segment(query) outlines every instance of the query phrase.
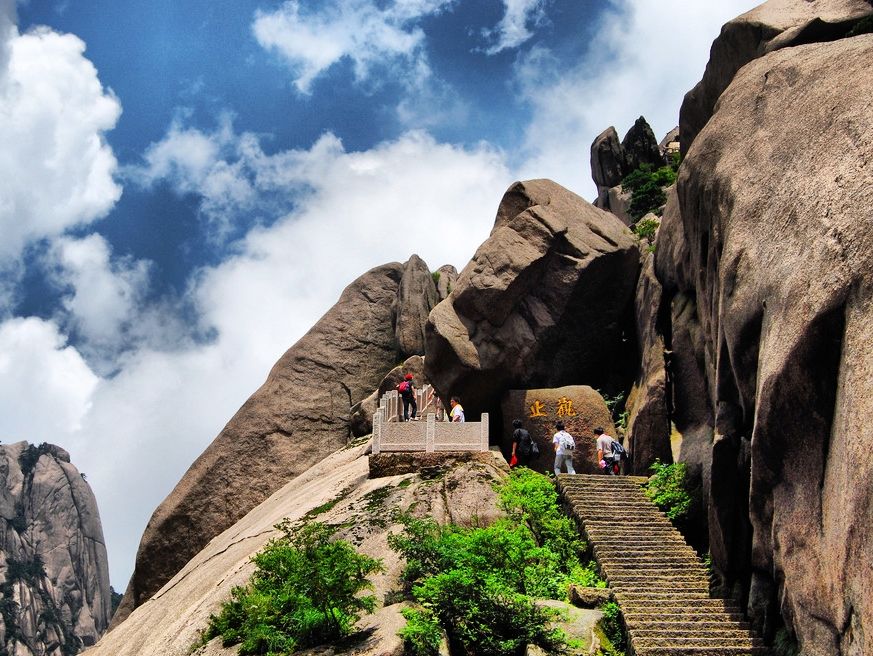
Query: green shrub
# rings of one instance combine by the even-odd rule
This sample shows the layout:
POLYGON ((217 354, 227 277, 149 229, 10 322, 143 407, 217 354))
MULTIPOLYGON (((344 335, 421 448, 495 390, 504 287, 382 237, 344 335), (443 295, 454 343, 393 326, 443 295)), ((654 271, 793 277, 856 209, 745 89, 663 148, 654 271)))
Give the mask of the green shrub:
POLYGON ((431 275, 434 283, 437 287, 439 285, 439 281, 441 277, 441 272, 439 271, 433 271, 431 275))
POLYGON ((688 515, 692 505, 692 498, 687 488, 687 469, 685 463, 680 462, 669 464, 663 464, 659 459, 650 467, 653 473, 646 486, 646 493, 652 500, 672 521, 684 520, 688 515))
POLYGON ((408 623, 398 632, 404 643, 405 652, 414 656, 437 656, 442 638, 442 629, 437 618, 430 610, 421 608, 405 608, 400 611, 408 623))
POLYGON ((644 240, 651 244, 660 225, 660 221, 653 218, 643 218, 636 222, 632 229, 634 233, 640 240, 644 240))
POLYGON ((613 649, 608 649, 608 651, 624 650, 627 641, 621 621, 621 608, 613 601, 608 601, 599 608, 603 613, 603 618, 600 622, 603 632, 609 640, 613 649))
POLYGON ((402 635, 410 650, 425 656, 435 640, 431 617, 445 630, 454 652, 493 656, 513 654, 527 644, 536 644, 548 650, 558 649, 563 643, 563 633, 546 628, 554 612, 533 603, 535 597, 564 598, 570 580, 585 585, 606 586, 597 577, 592 565, 582 561, 586 548, 570 518, 561 513, 554 484, 545 476, 523 468, 513 472, 497 489, 499 504, 508 516, 486 527, 441 526, 431 519, 417 519, 407 515, 400 518, 404 528, 402 533, 389 535, 388 545, 407 559, 404 575, 413 597, 424 610, 413 612, 402 635))
POLYGON ((622 189, 631 192, 631 201, 629 213, 635 222, 650 212, 658 213, 659 208, 666 202, 666 195, 663 189, 673 184, 676 179, 676 171, 673 165, 666 165, 655 170, 651 164, 642 164, 621 181, 622 189))
POLYGON ((367 576, 382 569, 380 561, 357 553, 348 542, 332 539, 337 528, 314 522, 295 530, 287 521, 275 527, 283 531, 283 536, 269 542, 264 549, 252 558, 256 570, 247 586, 233 588, 230 602, 225 603, 218 615, 211 616, 203 641, 220 636, 225 647, 240 643, 239 654, 281 654, 335 640, 350 633, 362 612, 371 612, 375 604, 374 596, 359 594, 370 586, 367 576))
POLYGON ((546 476, 526 468, 519 468, 514 470, 498 489, 498 504, 516 524, 526 524, 532 533, 537 544, 556 553, 568 570, 581 562, 587 549, 585 542, 581 539, 574 521, 560 510, 558 494, 553 481, 546 476))
POLYGON ((786 627, 782 626, 775 634, 772 649, 773 656, 797 656, 801 653, 796 640, 786 627))

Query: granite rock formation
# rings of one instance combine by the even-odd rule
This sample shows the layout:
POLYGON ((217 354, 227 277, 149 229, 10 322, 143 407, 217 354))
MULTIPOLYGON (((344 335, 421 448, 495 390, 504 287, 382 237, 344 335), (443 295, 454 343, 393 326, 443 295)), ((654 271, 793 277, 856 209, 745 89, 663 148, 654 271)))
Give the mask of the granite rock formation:
POLYGON ((107 555, 95 497, 83 476, 70 462, 69 454, 59 447, 48 444, 37 446, 20 442, 0 447, 0 605, 0 651, 18 656, 68 656, 94 644, 109 626, 111 606, 107 555))
POLYGON ((414 257, 405 265, 394 263, 372 269, 347 287, 336 304, 311 329, 279 359, 263 385, 245 403, 155 511, 141 539, 134 572, 117 616, 116 624, 159 589, 214 536, 232 524, 285 483, 349 441, 352 436, 350 408, 373 391, 400 358, 400 337, 413 349, 421 327, 415 329, 415 321, 423 321, 428 309, 411 292, 428 287, 428 299, 435 300, 436 293, 431 275, 422 261, 414 257))
POLYGON ((458 277, 458 273, 455 267, 451 265, 445 265, 436 270, 439 275, 436 283, 439 301, 445 300, 454 288, 458 277))
POLYGON ((524 427, 539 446, 540 456, 529 463, 531 469, 545 472, 552 471, 555 459, 552 439, 555 432, 555 421, 562 420, 566 430, 575 438, 576 446, 573 456, 574 467, 577 473, 599 473, 596 463, 594 428, 601 427, 611 436, 617 437, 610 413, 602 396, 593 387, 582 385, 572 385, 553 389, 507 390, 501 401, 503 424, 501 447, 508 460, 512 451, 513 419, 521 419, 524 427))
POLYGON ((663 157, 652 129, 647 122, 644 117, 640 116, 626 134, 621 144, 622 151, 624 158, 624 169, 626 173, 630 173, 644 164, 648 164, 657 167, 663 164, 663 157))
POLYGON ((671 349, 686 361, 673 363, 674 398, 697 398, 682 410, 684 423, 709 437, 711 464, 709 528, 713 563, 727 590, 746 599, 752 619, 769 634, 784 621, 805 654, 846 656, 873 652, 873 595, 868 584, 873 568, 873 538, 866 528, 873 516, 873 433, 870 428, 873 321, 873 239, 869 215, 873 202, 873 118, 872 35, 838 38, 859 15, 873 13, 868 2, 783 2, 769 2, 727 25, 715 45, 705 78, 683 105, 683 148, 689 147, 657 241, 656 269, 669 305, 671 349), (721 93, 710 119, 707 109, 721 93))
POLYGON ((404 509, 439 521, 467 525, 476 522, 489 523, 499 516, 493 484, 504 476, 507 464, 493 453, 472 453, 467 457, 450 458, 438 479, 428 480, 412 473, 369 479, 368 457, 369 441, 338 450, 284 486, 204 547, 176 576, 89 651, 88 656, 234 656, 239 647, 223 648, 219 638, 192 652, 191 648, 209 619, 230 596, 231 589, 246 582, 255 568, 250 558, 278 533, 273 526, 285 518, 296 522, 319 507, 318 520, 342 526, 337 537, 351 541, 360 552, 382 559, 386 571, 372 577, 378 608, 360 619, 364 640, 338 646, 324 646, 300 653, 355 656, 374 654, 402 656, 403 643, 396 633, 406 623, 399 611, 408 604, 395 593, 403 587, 400 578, 405 562, 387 546, 387 534, 401 530, 388 509, 404 509))
POLYGON ((461 273, 450 297, 435 307, 428 320, 425 373, 441 396, 459 395, 469 418, 475 419, 482 410, 497 413, 503 390, 562 386, 573 383, 589 383, 602 389, 621 388, 634 360, 633 348, 627 349, 624 331, 631 311, 640 257, 634 236, 612 215, 600 210, 550 180, 535 180, 513 184, 502 198, 493 231, 461 273), (630 350, 628 363, 621 362, 630 350))
POLYGON ((645 118, 641 116, 635 122, 620 143, 614 127, 609 127, 594 140, 590 149, 592 178, 597 186, 598 195, 594 206, 608 211, 615 215, 626 225, 631 225, 634 221, 630 214, 631 193, 622 189, 621 180, 644 164, 658 168, 667 161, 667 147, 679 138, 678 127, 671 131, 659 144, 645 118))
POLYGON ((401 357, 416 355, 424 355, 425 343, 424 327, 429 313, 439 300, 438 293, 432 274, 423 260, 414 254, 405 264, 393 310, 396 324, 395 334, 401 357))
POLYGON ((416 355, 409 358, 389 372, 375 390, 367 397, 352 407, 350 420, 352 433, 355 437, 362 437, 368 435, 372 432, 372 423, 374 414, 378 408, 381 397, 387 392, 396 388, 404 380, 404 376, 408 373, 412 373, 414 386, 418 389, 429 383, 424 373, 424 358, 416 355))
POLYGON ((625 405, 628 415, 626 434, 630 461, 627 467, 629 473, 648 475, 650 466, 658 459, 665 463, 673 462, 670 440, 670 412, 671 400, 668 395, 666 360, 669 355, 666 351, 663 335, 659 331, 659 317, 662 299, 662 287, 654 273, 654 255, 646 254, 636 293, 636 315, 638 348, 641 358, 639 374, 629 394, 625 405))
POLYGON ((713 42, 708 63, 701 81, 685 95, 680 114, 681 150, 684 157, 700 131, 712 115, 718 99, 740 69, 749 62, 770 52, 783 48, 815 42, 827 42, 844 37, 861 18, 873 14, 873 8, 868 0, 770 0, 732 20, 724 25, 719 36, 713 42))

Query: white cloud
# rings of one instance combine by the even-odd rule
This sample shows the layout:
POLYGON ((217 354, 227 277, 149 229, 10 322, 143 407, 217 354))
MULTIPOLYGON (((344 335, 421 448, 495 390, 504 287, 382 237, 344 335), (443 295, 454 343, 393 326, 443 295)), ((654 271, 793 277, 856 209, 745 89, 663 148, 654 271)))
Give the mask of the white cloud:
POLYGON ((504 15, 500 22, 495 28, 484 31, 484 36, 489 38, 496 37, 496 43, 485 50, 486 54, 495 54, 507 49, 516 48, 528 40, 534 34, 527 28, 531 24, 536 25, 545 18, 544 6, 546 0, 503 0, 505 11, 504 15))
POLYGON ((523 176, 550 177, 593 200, 596 194, 588 163, 590 144, 599 133, 613 124, 622 136, 638 116, 644 115, 659 139, 678 123, 678 112, 684 95, 701 77, 707 61, 711 43, 725 22, 758 4, 757 0, 728 0, 716 3, 690 3, 683 0, 615 0, 604 14, 586 53, 574 69, 566 70, 548 50, 536 48, 519 61, 517 74, 522 90, 533 108, 533 118, 525 134, 523 176))
POLYGON ((352 62, 357 80, 362 81, 368 78, 372 69, 377 66, 393 66, 408 83, 415 84, 423 75, 428 76, 430 72, 423 46, 424 35, 416 23, 425 17, 446 10, 454 4, 454 0, 396 0, 381 7, 371 0, 331 0, 320 4, 317 10, 306 10, 298 0, 287 0, 280 8, 271 12, 257 11, 252 29, 261 46, 278 54, 292 71, 295 85, 300 92, 309 94, 312 81, 344 58, 352 62))
POLYGON ((62 35, 41 27, 21 35, 14 24, 14 7, 6 0, 0 8, 0 159, 0 180, 4 181, 0 195, 0 262, 16 259, 28 242, 61 234, 69 228, 89 223, 105 215, 119 198, 122 189, 112 180, 117 161, 105 141, 102 134, 114 127, 121 110, 118 100, 100 84, 94 66, 84 56, 85 44, 74 35, 62 35))
POLYGON ((59 442, 58 437, 78 432, 91 406, 92 397, 99 380, 74 348, 66 345, 66 341, 54 323, 35 318, 16 318, 0 323, 0 437, 6 442, 25 440, 32 442, 59 442))
POLYGON ((98 369, 111 368, 115 357, 122 348, 130 346, 132 323, 138 321, 149 280, 149 264, 143 260, 135 261, 129 258, 111 258, 110 246, 103 237, 93 234, 82 239, 60 238, 53 244, 47 257, 52 281, 65 292, 61 301, 67 319, 66 323, 75 330, 83 344, 80 348, 98 369))
MULTIPOLYGON (((333 134, 325 134, 309 148, 266 155, 254 134, 235 134, 225 122, 210 134, 176 124, 148 151, 154 155, 139 174, 145 179, 167 181, 180 193, 199 194, 205 204, 211 196, 214 169, 228 170, 255 190, 256 195, 294 195, 297 205, 270 225, 255 228, 233 246, 234 255, 215 267, 203 269, 192 281, 186 302, 195 306, 199 332, 215 334, 210 343, 146 339, 120 357, 118 374, 103 380, 91 396, 92 407, 78 432, 59 432, 52 439, 66 447, 95 489, 111 554, 112 581, 122 587, 131 570, 139 536, 151 512, 242 403, 261 384, 278 357, 319 319, 349 282, 373 266, 419 254, 434 268, 446 263, 463 266, 490 231, 499 197, 512 180, 502 153, 484 144, 469 148, 438 143, 425 132, 412 132, 363 152, 348 152, 333 134), (186 154, 178 140, 191 146, 186 154)), ((137 264, 113 261, 100 241, 65 242, 56 252, 65 264, 64 278, 81 282, 68 302, 71 313, 90 322, 95 335, 110 324, 124 326, 136 296, 137 264), (99 307, 107 308, 103 324, 99 307)), ((159 315, 148 309, 144 315, 132 310, 137 326, 159 315)))

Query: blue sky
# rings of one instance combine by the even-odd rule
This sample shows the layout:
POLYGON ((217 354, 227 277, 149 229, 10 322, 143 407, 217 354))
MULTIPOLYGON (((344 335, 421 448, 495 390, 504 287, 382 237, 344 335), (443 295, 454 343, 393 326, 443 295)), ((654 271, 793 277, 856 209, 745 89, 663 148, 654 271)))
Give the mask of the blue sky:
POLYGON ((549 177, 590 199, 589 143, 610 124, 623 134, 638 115, 646 115, 659 138, 677 123, 682 95, 699 79, 720 24, 755 5, 741 0, 713 3, 673 0, 291 0, 247 1, 0 0, 0 241, 0 439, 50 441, 67 448, 97 494, 110 554, 111 578, 116 589, 125 588, 140 535, 150 514, 281 355, 334 302, 345 285, 372 266, 420 254, 434 270, 446 262, 461 268, 488 234, 502 192, 516 179, 549 177))

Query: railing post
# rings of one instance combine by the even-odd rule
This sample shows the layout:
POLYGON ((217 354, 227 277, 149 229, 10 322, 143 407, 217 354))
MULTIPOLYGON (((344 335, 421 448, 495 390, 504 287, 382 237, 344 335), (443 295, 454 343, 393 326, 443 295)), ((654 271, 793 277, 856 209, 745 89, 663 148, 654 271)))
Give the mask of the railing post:
POLYGON ((426 428, 426 441, 425 452, 433 452, 435 449, 434 442, 435 444, 435 415, 431 413, 426 416, 427 423, 426 428))
POLYGON ((383 408, 379 408, 374 415, 373 422, 373 430, 372 453, 375 454, 379 454, 381 449, 381 437, 383 408))
POLYGON ((481 416, 480 428, 481 432, 480 439, 480 451, 488 451, 489 447, 489 420, 488 413, 482 413, 481 416))

